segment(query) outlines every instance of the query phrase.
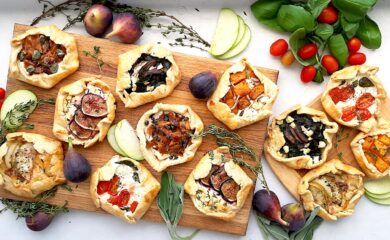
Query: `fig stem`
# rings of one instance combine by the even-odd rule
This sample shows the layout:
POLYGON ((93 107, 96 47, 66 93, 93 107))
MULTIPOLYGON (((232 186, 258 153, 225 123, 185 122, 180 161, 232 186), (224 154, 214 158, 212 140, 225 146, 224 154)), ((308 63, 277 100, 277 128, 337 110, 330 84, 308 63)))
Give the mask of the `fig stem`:
POLYGON ((68 142, 67 140, 68 144, 68 149, 72 149, 73 148, 72 139, 73 138, 68 137, 68 142))

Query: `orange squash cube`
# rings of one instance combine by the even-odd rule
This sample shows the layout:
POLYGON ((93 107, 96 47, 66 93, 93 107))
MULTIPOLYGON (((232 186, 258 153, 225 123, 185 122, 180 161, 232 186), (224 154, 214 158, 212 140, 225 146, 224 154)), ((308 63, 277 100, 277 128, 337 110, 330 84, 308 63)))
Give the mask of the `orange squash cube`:
POLYGON ((237 114, 239 110, 237 105, 235 108, 230 111, 234 114, 237 114))
POLYGON ((256 86, 251 90, 251 92, 249 96, 252 100, 254 100, 258 98, 263 92, 264 94, 264 86, 265 85, 261 84, 256 86))
POLYGON ((247 78, 246 73, 247 72, 244 71, 240 72, 232 73, 230 76, 230 82, 234 85, 238 84, 239 83, 247 78))
POLYGON ((381 156, 384 156, 386 154, 387 150, 387 148, 388 148, 386 144, 383 143, 377 139, 374 142, 375 151, 379 153, 378 154, 381 156))
POLYGON ((239 100, 238 105, 239 110, 245 109, 246 108, 250 106, 250 101, 245 97, 244 97, 239 100))
POLYGON ((369 150, 371 147, 374 141, 374 138, 370 136, 366 136, 368 137, 364 138, 364 141, 362 145, 363 150, 369 150))
POLYGON ((367 158, 368 162, 375 165, 377 158, 378 157, 374 154, 370 152, 365 152, 365 157, 367 158))
POLYGON ((234 97, 234 93, 231 87, 228 92, 227 92, 223 98, 223 99, 225 102, 229 99, 233 99, 234 97))
POLYGON ((389 137, 385 134, 381 134, 378 136, 378 140, 387 145, 388 146, 390 146, 390 137, 389 137))
POLYGON ((382 159, 380 158, 378 158, 377 162, 376 160, 375 166, 378 170, 379 171, 383 173, 384 172, 390 167, 390 165, 382 159))
POLYGON ((232 108, 234 105, 235 104, 235 100, 233 99, 228 99, 228 101, 227 99, 225 103, 230 107, 228 108, 232 108))
POLYGON ((255 74, 253 70, 249 69, 250 70, 247 70, 249 78, 253 78, 258 79, 258 78, 255 74))
POLYGON ((240 97, 246 96, 246 95, 250 94, 251 90, 249 86, 246 81, 243 81, 241 82, 235 86, 234 87, 234 91, 235 95, 239 96, 240 97))

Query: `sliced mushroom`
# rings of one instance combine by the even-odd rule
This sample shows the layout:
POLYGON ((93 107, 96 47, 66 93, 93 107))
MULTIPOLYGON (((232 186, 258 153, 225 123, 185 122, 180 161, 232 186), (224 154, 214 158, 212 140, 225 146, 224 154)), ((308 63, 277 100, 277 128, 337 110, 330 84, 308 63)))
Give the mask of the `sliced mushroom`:
POLYGON ((209 173, 206 177, 200 179, 200 183, 205 186, 207 187, 211 187, 210 182, 210 178, 213 173, 218 169, 219 169, 219 166, 217 165, 212 165, 211 169, 209 173))
POLYGON ((210 182, 213 189, 219 192, 220 190, 220 188, 223 182, 230 178, 227 174, 223 166, 221 166, 218 170, 214 171, 210 178, 210 182))
POLYGON ((300 125, 297 125, 296 128, 293 128, 292 131, 294 131, 295 135, 299 138, 296 140, 300 140, 298 141, 305 143, 309 142, 309 141, 306 135, 304 134, 300 125))
POLYGON ((69 131, 75 136, 80 139, 90 139, 94 137, 96 135, 97 131, 96 131, 85 129, 81 127, 77 124, 75 120, 72 120, 69 125, 69 131))
POLYGON ((83 113, 80 108, 75 113, 74 119, 79 126, 85 129, 90 130, 97 130, 97 127, 98 123, 103 119, 101 118, 97 118, 88 116, 84 114, 83 113))
POLYGON ((231 178, 230 178, 221 184, 221 193, 223 198, 227 201, 232 203, 237 201, 237 193, 239 192, 240 188, 240 186, 231 178))
POLYGON ((95 94, 90 93, 83 95, 81 102, 81 108, 83 113, 88 116, 95 117, 103 117, 107 115, 108 114, 106 100, 100 96, 95 94))
POLYGON ((290 129, 290 127, 286 127, 284 133, 285 138, 291 143, 294 144, 296 144, 296 140, 290 129))

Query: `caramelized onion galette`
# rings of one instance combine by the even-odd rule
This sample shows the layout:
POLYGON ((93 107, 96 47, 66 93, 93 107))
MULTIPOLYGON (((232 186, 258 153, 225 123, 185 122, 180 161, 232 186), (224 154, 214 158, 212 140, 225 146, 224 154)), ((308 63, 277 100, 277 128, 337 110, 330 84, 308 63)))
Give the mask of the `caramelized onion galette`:
POLYGON ((121 100, 125 103, 125 107, 134 108, 149 102, 168 96, 180 82, 180 72, 171 52, 159 45, 144 45, 131 50, 119 56, 116 91, 121 100))
POLYGON ((328 153, 332 147, 332 139, 338 130, 338 124, 329 121, 324 113, 314 109, 298 105, 296 105, 273 119, 272 123, 268 128, 268 138, 265 149, 275 160, 285 163, 288 166, 295 169, 311 169, 320 165, 326 161, 328 153))
POLYGON ((54 135, 59 139, 66 142, 70 138, 72 139, 72 143, 76 145, 82 145, 86 147, 92 146, 95 142, 103 140, 106 135, 109 128, 115 117, 115 98, 110 92, 109 86, 104 82, 96 78, 86 78, 77 81, 65 86, 60 89, 57 97, 55 114, 53 128, 54 135))
POLYGON ((232 161, 232 158, 227 147, 219 147, 213 151, 209 151, 199 162, 186 181, 184 187, 185 191, 189 194, 196 208, 206 215, 222 219, 228 221, 235 217, 242 207, 254 183, 239 166, 232 161))
POLYGON ((155 170, 160 172, 170 166, 186 162, 192 160, 196 152, 202 141, 201 133, 203 129, 203 123, 199 117, 189 106, 183 105, 164 104, 158 103, 150 110, 144 113, 137 125, 137 134, 140 141, 140 147, 144 157, 155 170))
POLYGON ((134 223, 140 219, 146 212, 157 195, 160 189, 160 184, 146 168, 140 163, 129 158, 115 156, 103 166, 94 172, 91 178, 90 188, 91 196, 96 206, 130 223, 134 223))
POLYGON ((3 185, 5 189, 18 196, 28 198, 33 198, 41 193, 50 189, 57 185, 64 183, 66 181, 63 172, 63 150, 60 142, 38 134, 21 132, 11 133, 6 136, 7 140, 0 148, 0 185, 3 185))
POLYGON ((341 217, 345 217, 353 214, 355 206, 364 193, 363 180, 364 174, 355 168, 351 166, 344 164, 339 160, 334 159, 325 163, 319 167, 311 170, 302 178, 300 183, 298 186, 298 191, 305 209, 308 211, 312 211, 316 206, 320 206, 319 216, 326 220, 336 220, 341 217))
POLYGON ((269 117, 272 113, 271 109, 278 93, 278 88, 274 82, 258 71, 251 65, 244 58, 226 70, 220 79, 216 90, 207 103, 208 108, 218 120, 222 122, 232 130, 240 128, 269 117))
POLYGON ((29 29, 24 33, 13 38, 11 42, 12 52, 11 50, 10 67, 10 77, 16 78, 29 84, 44 88, 51 88, 63 79, 77 70, 79 66, 79 63, 76 42, 72 35, 62 31, 52 24, 51 26, 41 27, 29 29))
POLYGON ((367 132, 374 128, 377 124, 376 118, 380 115, 381 105, 386 97, 386 93, 382 84, 376 76, 378 69, 377 67, 361 66, 350 66, 332 74, 331 78, 321 98, 322 104, 325 110, 334 120, 343 125, 356 128, 364 132, 367 132))

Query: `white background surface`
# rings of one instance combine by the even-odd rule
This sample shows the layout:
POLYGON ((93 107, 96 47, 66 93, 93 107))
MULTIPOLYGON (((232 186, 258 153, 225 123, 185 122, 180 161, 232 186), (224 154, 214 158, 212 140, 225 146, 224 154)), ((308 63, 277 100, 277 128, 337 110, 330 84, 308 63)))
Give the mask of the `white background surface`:
MULTIPOLYGON (((296 103, 306 104, 322 92, 326 83, 319 85, 315 83, 305 84, 301 83, 299 76, 300 68, 296 62, 291 68, 286 68, 281 65, 278 58, 274 58, 269 55, 269 47, 272 42, 281 37, 287 38, 288 36, 272 32, 259 24, 251 14, 249 6, 254 0, 239 1, 235 0, 216 1, 206 0, 191 1, 179 0, 154 1, 150 0, 133 1, 135 6, 147 7, 164 10, 177 17, 185 23, 190 24, 206 39, 210 41, 214 30, 219 9, 223 7, 230 7, 243 17, 252 30, 253 37, 248 49, 240 56, 246 56, 254 65, 272 68, 280 70, 278 84, 280 88, 280 93, 274 108, 274 113, 278 114, 296 103), (198 8, 200 12, 196 12, 194 8, 198 8), (243 12, 247 13, 246 17, 243 12)), ((10 211, 0 214, 0 239, 9 240, 40 239, 115 239, 170 239, 164 224, 141 221, 137 224, 130 225, 108 214, 98 214, 71 210, 70 213, 58 215, 48 229, 41 232, 33 232, 27 229, 23 219, 15 220, 16 216, 10 211)), ((348 218, 340 220, 334 223, 323 223, 315 233, 315 239, 373 239, 377 240, 388 239, 390 208, 373 204, 363 197, 357 206, 355 214, 348 218)), ((6 83, 10 50, 9 42, 11 38, 14 23, 29 24, 33 18, 41 13, 41 8, 35 0, 0 0, 0 28, 1 32, 0 43, 0 86, 4 87, 6 83)), ((380 50, 372 51, 362 48, 367 57, 367 64, 380 66, 379 76, 385 86, 386 90, 390 92, 390 71, 389 62, 390 46, 388 45, 390 36, 390 1, 379 0, 375 8, 369 15, 380 25, 383 41, 380 50)), ((262 239, 253 214, 250 218, 247 235, 242 237, 202 230, 195 239, 262 239)), ((264 160, 265 174, 271 189, 277 193, 283 206, 294 200, 278 181, 264 160)), ((160 41, 164 44, 166 40, 155 30, 145 29, 144 35, 137 44, 154 43, 160 41)), ((176 48, 172 50, 210 57, 207 53, 193 49, 183 48, 176 48)), ((48 21, 42 21, 40 25, 54 23, 62 27, 66 21, 62 16, 48 21)), ((81 23, 69 30, 72 32, 86 34, 81 23)), ((192 229, 180 228, 182 233, 189 233, 192 229)))

